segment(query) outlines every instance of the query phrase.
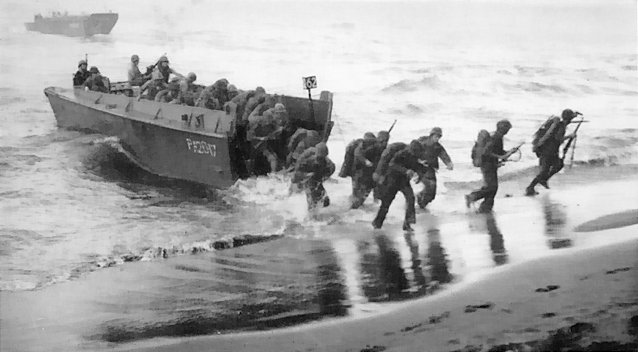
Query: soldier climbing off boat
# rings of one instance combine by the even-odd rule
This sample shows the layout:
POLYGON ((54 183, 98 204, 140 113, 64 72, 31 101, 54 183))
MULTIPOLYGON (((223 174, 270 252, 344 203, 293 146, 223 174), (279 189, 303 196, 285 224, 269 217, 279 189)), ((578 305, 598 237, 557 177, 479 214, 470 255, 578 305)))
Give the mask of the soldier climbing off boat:
POLYGON ((335 165, 328 157, 329 152, 326 143, 322 142, 312 147, 303 152, 299 159, 296 163, 292 180, 292 183, 303 189, 306 195, 308 210, 314 210, 320 202, 325 207, 330 204, 330 200, 322 183, 329 178, 335 172, 335 165))

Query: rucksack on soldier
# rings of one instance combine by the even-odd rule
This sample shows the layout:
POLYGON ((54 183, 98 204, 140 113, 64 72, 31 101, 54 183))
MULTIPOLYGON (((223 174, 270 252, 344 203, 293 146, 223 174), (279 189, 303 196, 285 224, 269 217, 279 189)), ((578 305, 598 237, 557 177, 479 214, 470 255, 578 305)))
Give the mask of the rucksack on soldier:
POLYGON ((482 166, 482 158, 485 154, 488 148, 491 141, 491 136, 488 131, 483 129, 478 132, 477 138, 471 152, 471 157, 473 166, 478 167, 482 166))
POLYGON ((550 116, 539 128, 535 133, 533 138, 532 145, 533 149, 532 149, 534 153, 537 153, 540 147, 539 142, 541 138, 545 135, 554 122, 557 117, 558 116, 550 116))
POLYGON ((379 161, 375 170, 375 173, 380 176, 385 176, 388 172, 390 162, 394 156, 396 154, 400 151, 408 147, 407 143, 399 142, 394 143, 390 144, 386 147, 382 153, 379 161))
POLYGON ((347 146, 345 151, 344 160, 338 176, 342 178, 348 177, 353 175, 354 155, 355 149, 362 143, 363 139, 357 139, 350 142, 347 146))

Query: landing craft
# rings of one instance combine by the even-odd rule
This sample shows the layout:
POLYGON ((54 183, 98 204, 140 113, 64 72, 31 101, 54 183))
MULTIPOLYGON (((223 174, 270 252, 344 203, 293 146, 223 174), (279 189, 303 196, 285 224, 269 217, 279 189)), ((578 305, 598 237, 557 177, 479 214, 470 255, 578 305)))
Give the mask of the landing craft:
MULTIPOLYGON (((246 161, 239 150, 234 134, 235 106, 231 102, 225 111, 143 100, 121 94, 86 91, 80 88, 67 89, 58 87, 48 87, 44 91, 50 103, 59 127, 117 137, 125 152, 130 159, 145 170, 164 177, 186 180, 220 189, 233 185, 238 178, 255 175, 256 171, 246 176, 242 171, 246 161)), ((310 99, 275 94, 275 100, 284 104, 290 118, 296 120, 297 126, 317 130, 326 141, 331 131, 332 92, 323 91, 319 99, 310 104, 310 99)), ((285 150, 280 153, 285 156, 285 150)))
POLYGON ((35 31, 48 34, 57 34, 78 37, 89 37, 98 34, 109 34, 119 18, 117 13, 94 13, 89 15, 78 15, 56 14, 49 17, 44 17, 40 15, 35 15, 33 22, 24 23, 28 31, 35 31))

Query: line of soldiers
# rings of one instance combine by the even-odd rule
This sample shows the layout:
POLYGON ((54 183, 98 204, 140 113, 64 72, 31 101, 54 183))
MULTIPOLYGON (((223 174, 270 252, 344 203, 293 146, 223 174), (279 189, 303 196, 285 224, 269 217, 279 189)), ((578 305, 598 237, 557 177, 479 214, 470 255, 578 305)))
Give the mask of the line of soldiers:
POLYGON ((408 143, 396 142, 388 145, 390 134, 386 131, 380 131, 376 137, 370 132, 366 133, 362 139, 352 141, 346 149, 346 154, 339 176, 344 178, 350 176, 352 181, 351 209, 360 208, 370 193, 374 191, 374 198, 381 201, 380 209, 372 223, 374 228, 381 228, 388 212, 389 208, 397 193, 401 192, 405 197, 407 206, 403 225, 403 229, 409 230, 416 220, 415 211, 415 201, 423 209, 434 200, 436 193, 436 173, 439 167, 439 158, 452 171, 453 164, 445 149, 439 142, 442 136, 442 130, 439 126, 431 130, 429 135, 421 137, 408 143), (414 174, 418 175, 418 180, 425 185, 415 198, 410 182, 414 174))
MULTIPOLYGON (((422 210, 435 199, 437 182, 436 173, 439 168, 439 159, 445 164, 448 170, 453 170, 453 163, 445 149, 440 143, 442 136, 442 129, 434 126, 428 136, 423 136, 407 144, 402 142, 388 143, 390 135, 388 131, 380 131, 376 136, 370 132, 348 144, 339 177, 352 177, 351 209, 355 209, 360 207, 372 191, 375 200, 380 200, 381 204, 376 216, 372 222, 373 228, 381 228, 390 206, 399 191, 403 194, 406 200, 406 208, 403 226, 403 230, 411 230, 411 224, 416 223, 415 210, 415 202, 422 210), (424 188, 415 196, 410 181, 415 175, 424 188)), ((559 157, 559 149, 562 143, 575 137, 575 132, 565 136, 567 126, 579 113, 566 108, 562 113, 562 118, 551 116, 536 133, 533 144, 533 150, 539 158, 540 171, 527 188, 525 194, 531 196, 537 194, 534 188, 538 183, 549 189, 548 180, 564 167, 564 158, 559 157)), ((506 151, 503 146, 503 138, 513 126, 508 120, 501 120, 496 123, 496 131, 488 134, 488 141, 479 154, 472 156, 478 158, 484 186, 464 196, 468 209, 475 201, 483 200, 479 207, 479 212, 491 212, 498 187, 498 168, 520 149, 520 145, 506 151)), ((315 207, 323 198, 325 207, 330 202, 321 183, 334 172, 334 164, 327 158, 328 150, 323 143, 317 148, 302 156, 304 166, 297 165, 293 183, 303 183, 303 178, 312 174, 314 178, 307 194, 310 208, 315 207)), ((567 152, 569 141, 563 153, 567 152)))

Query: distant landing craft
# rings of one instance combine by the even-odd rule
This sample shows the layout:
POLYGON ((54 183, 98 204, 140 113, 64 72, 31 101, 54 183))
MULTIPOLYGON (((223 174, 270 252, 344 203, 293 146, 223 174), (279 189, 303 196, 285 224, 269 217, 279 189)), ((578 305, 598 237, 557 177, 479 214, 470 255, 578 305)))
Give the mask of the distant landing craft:
POLYGON ((109 34, 119 18, 117 13, 96 13, 88 15, 77 15, 55 14, 50 17, 44 17, 38 14, 34 16, 34 22, 25 23, 27 30, 31 31, 35 31, 48 34, 55 34, 78 37, 88 37, 97 34, 109 34))

